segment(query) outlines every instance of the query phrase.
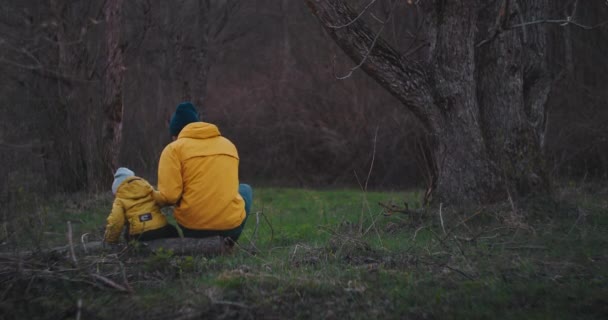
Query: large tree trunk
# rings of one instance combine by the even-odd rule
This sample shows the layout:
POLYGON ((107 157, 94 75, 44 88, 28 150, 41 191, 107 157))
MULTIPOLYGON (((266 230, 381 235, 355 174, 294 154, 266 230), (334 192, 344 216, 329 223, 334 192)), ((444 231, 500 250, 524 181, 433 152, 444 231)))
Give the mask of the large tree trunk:
POLYGON ((429 58, 433 80, 432 85, 432 98, 436 105, 432 106, 441 110, 441 123, 430 133, 436 138, 434 157, 437 170, 437 189, 440 200, 451 203, 491 202, 500 198, 501 194, 500 190, 501 176, 489 156, 483 134, 482 113, 478 99, 479 93, 475 77, 476 66, 475 61, 476 48, 475 39, 477 12, 474 6, 460 2, 433 3, 428 13, 432 22, 429 28, 432 54, 429 58))
POLYGON ((518 7, 516 1, 497 1, 480 11, 479 32, 477 39, 479 45, 476 51, 476 79, 481 116, 481 124, 489 155, 503 178, 506 190, 512 190, 515 195, 528 195, 532 193, 549 191, 549 182, 541 146, 544 133, 545 108, 552 80, 547 69, 546 54, 546 26, 534 25, 524 32, 520 30, 503 30, 509 25, 516 24, 511 20, 532 21, 546 17, 544 13, 548 8, 547 0, 529 0, 522 2, 522 7, 518 7))
POLYGON ((122 8, 123 0, 108 0, 104 9, 105 21, 106 25, 105 32, 107 61, 107 65, 103 79, 104 96, 103 97, 103 111, 105 116, 101 143, 101 158, 102 158, 99 183, 103 186, 111 185, 113 173, 118 167, 118 161, 122 132, 122 125, 124 109, 123 102, 123 80, 124 76, 123 51, 123 45, 121 42, 121 32, 122 8))
POLYGON ((542 16, 547 7, 547 0, 528 1, 520 9, 514 1, 505 0, 483 1, 426 1, 421 4, 428 20, 426 33, 430 46, 428 61, 416 62, 401 56, 365 24, 364 20, 352 11, 344 0, 305 0, 338 45, 366 72, 403 103, 424 125, 433 138, 434 160, 436 167, 436 199, 449 203, 488 203, 511 197, 518 197, 549 192, 549 182, 540 145, 544 108, 551 82, 544 59, 546 47, 546 26, 527 28, 525 35, 521 30, 508 30, 512 19, 526 19, 542 16))

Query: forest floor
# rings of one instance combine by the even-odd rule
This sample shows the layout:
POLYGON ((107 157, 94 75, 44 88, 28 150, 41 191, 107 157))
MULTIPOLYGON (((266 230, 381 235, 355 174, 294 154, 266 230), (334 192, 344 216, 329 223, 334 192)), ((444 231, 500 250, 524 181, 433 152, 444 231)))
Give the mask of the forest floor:
POLYGON ((66 244, 67 221, 71 222, 74 241, 100 239, 112 199, 109 195, 81 195, 63 196, 44 201, 25 195, 11 209, 12 215, 4 214, 0 251, 14 253, 0 256, 0 319, 191 319, 210 318, 225 319, 474 319, 608 319, 608 191, 604 188, 570 188, 560 190, 558 203, 538 201, 518 207, 510 203, 488 207, 453 210, 447 206, 418 211, 420 194, 416 192, 364 192, 357 190, 256 189, 253 210, 239 244, 231 254, 217 257, 179 256, 168 250, 149 255, 126 251, 119 253, 71 258, 45 253, 46 248, 66 244), (418 215, 399 212, 405 201, 418 215), (26 256, 17 252, 31 249, 39 254, 26 256))

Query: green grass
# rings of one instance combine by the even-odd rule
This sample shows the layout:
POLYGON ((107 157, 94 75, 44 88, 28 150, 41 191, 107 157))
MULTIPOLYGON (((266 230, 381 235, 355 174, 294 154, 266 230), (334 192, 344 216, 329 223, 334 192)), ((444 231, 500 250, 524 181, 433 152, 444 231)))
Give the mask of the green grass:
MULTIPOLYGON (((260 212, 258 226, 255 213, 250 218, 234 254, 212 258, 197 256, 176 256, 169 252, 148 256, 135 254, 101 257, 82 257, 78 268, 71 267, 66 258, 41 255, 19 263, 15 257, 0 259, 0 318, 75 318, 80 306, 81 318, 146 318, 151 319, 182 318, 262 318, 339 319, 343 318, 440 319, 600 319, 608 317, 608 197, 604 194, 564 192, 560 204, 535 204, 519 210, 526 213, 526 219, 513 219, 510 204, 466 210, 441 209, 445 227, 441 227, 438 208, 428 209, 419 220, 397 212, 387 217, 378 202, 401 204, 408 202, 412 208, 421 195, 414 192, 363 192, 356 190, 317 190, 264 188, 255 190, 253 212, 260 212), (91 272, 99 273, 118 284, 132 286, 133 294, 124 293, 89 278, 91 272)), ((99 237, 112 200, 109 196, 61 196, 47 201, 27 201, 22 208, 31 215, 15 215, 5 221, 8 236, 3 247, 27 249, 66 244, 66 221, 73 221, 74 235, 88 233, 91 238, 99 237)))

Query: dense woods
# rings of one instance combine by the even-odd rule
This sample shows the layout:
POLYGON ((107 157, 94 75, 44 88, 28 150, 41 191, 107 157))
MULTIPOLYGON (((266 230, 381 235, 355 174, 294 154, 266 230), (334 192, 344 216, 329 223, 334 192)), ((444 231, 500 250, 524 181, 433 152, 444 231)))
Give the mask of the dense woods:
POLYGON ((454 199, 482 201, 495 195, 478 190, 504 189, 503 183, 524 194, 532 185, 546 186, 548 178, 603 179, 608 173, 607 94, 605 88, 608 47, 608 7, 604 1, 504 1, 451 5, 433 1, 162 1, 5 1, 0 6, 0 52, 2 115, 0 132, 2 201, 6 201, 19 190, 38 192, 106 191, 115 165, 125 165, 154 182, 159 153, 169 140, 166 121, 179 101, 192 100, 205 120, 215 123, 238 146, 241 158, 241 179, 264 184, 319 187, 351 185, 387 188, 406 187, 439 188, 454 199), (388 89, 411 78, 389 78, 379 82, 369 64, 378 52, 403 60, 407 72, 427 71, 436 85, 425 84, 428 95, 400 95, 388 89), (344 45, 331 40, 332 32, 350 31, 364 24, 368 42, 362 48, 373 46, 375 50, 360 67, 362 54, 344 53, 344 45), (306 3, 319 12, 347 4, 351 8, 341 21, 317 20, 306 3), (467 111, 471 103, 485 106, 474 113, 467 111), (343 28, 327 28, 329 24, 350 24, 343 28), (442 105, 453 111, 440 116, 442 105), (487 156, 502 170, 493 170, 487 156), (478 128, 471 124, 479 119, 484 125, 478 128), (430 62, 435 69, 421 67, 430 62))

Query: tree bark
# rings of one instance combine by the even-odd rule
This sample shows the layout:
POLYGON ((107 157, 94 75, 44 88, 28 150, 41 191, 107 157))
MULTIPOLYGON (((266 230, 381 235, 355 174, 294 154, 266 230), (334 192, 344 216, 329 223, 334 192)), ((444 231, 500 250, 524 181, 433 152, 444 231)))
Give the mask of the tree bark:
MULTIPOLYGON (((171 15, 171 19, 176 19, 171 27, 172 31, 173 45, 175 54, 175 60, 173 73, 179 86, 178 91, 180 100, 193 102, 199 109, 200 113, 206 94, 207 79, 209 71, 209 50, 210 16, 211 4, 209 0, 199 0, 195 2, 186 1, 174 9, 175 13, 171 15)), ((176 101, 175 105, 180 102, 176 101)))
POLYGON ((433 144, 437 193, 435 200, 454 204, 486 203, 538 193, 545 194, 551 190, 540 145, 541 134, 536 124, 543 121, 546 99, 551 83, 543 54, 546 47, 546 32, 544 28, 534 28, 525 39, 521 30, 506 30, 511 20, 519 15, 523 19, 541 15, 547 7, 546 0, 529 1, 519 9, 514 1, 505 0, 483 1, 426 1, 421 4, 428 20, 426 30, 430 48, 428 59, 423 62, 413 61, 401 56, 367 26, 363 19, 353 12, 344 0, 305 0, 328 33, 352 60, 407 107, 421 122, 434 139, 433 144), (523 51, 524 43, 530 48, 523 51))
POLYGON ((101 145, 101 152, 102 158, 101 167, 100 182, 102 186, 110 185, 114 171, 118 166, 118 161, 122 132, 122 125, 124 109, 123 100, 124 59, 121 32, 122 10, 123 0, 108 0, 104 9, 105 21, 106 24, 105 33, 107 64, 106 70, 103 79, 103 86, 104 90, 103 103, 104 121, 101 145))
POLYGON ((533 21, 544 17, 543 13, 548 7, 547 0, 532 0, 523 2, 520 8, 515 1, 496 1, 480 11, 479 17, 485 17, 478 22, 479 35, 477 39, 481 44, 482 38, 493 39, 478 46, 476 57, 478 96, 482 118, 481 124, 489 155, 496 166, 505 186, 514 196, 549 191, 549 181, 541 146, 544 135, 545 107, 552 82, 547 66, 546 58, 546 26, 536 25, 525 32, 518 30, 505 30, 508 26, 524 21, 533 21))
POLYGON ((65 0, 51 0, 50 5, 51 16, 56 21, 51 38, 56 37, 56 57, 48 57, 50 61, 45 61, 50 66, 56 65, 56 74, 48 76, 57 91, 49 90, 47 81, 36 80, 35 85, 43 94, 48 92, 49 96, 46 108, 49 118, 43 132, 50 142, 44 147, 43 155, 46 179, 50 190, 56 191, 71 192, 81 191, 87 188, 88 182, 86 155, 81 138, 84 134, 84 129, 81 123, 83 111, 81 106, 76 102, 80 96, 79 91, 71 79, 79 74, 78 66, 82 63, 81 57, 83 53, 75 46, 69 44, 74 42, 72 31, 70 27, 68 4, 65 0))

